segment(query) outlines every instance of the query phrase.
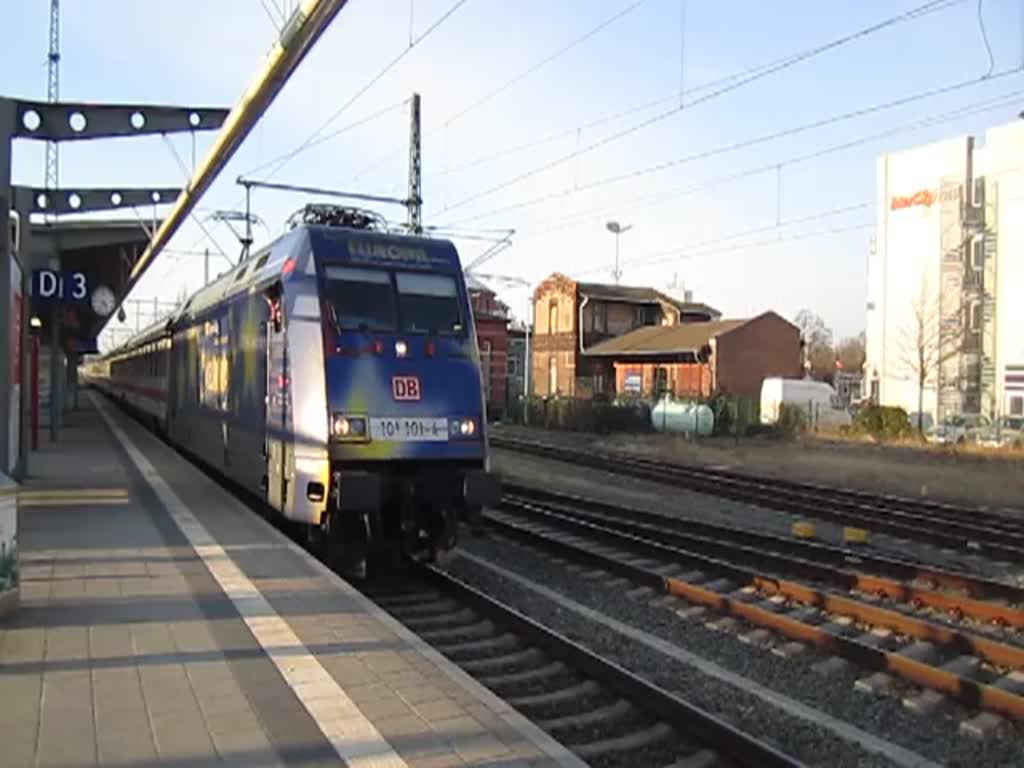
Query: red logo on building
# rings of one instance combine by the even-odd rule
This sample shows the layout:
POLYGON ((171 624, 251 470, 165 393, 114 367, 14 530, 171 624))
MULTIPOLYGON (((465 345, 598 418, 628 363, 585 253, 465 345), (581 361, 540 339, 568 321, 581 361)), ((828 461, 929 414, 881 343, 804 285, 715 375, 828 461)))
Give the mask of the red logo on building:
POLYGON ((922 189, 909 196, 893 196, 891 203, 891 210, 897 210, 919 205, 929 207, 935 202, 935 195, 930 189, 922 189))

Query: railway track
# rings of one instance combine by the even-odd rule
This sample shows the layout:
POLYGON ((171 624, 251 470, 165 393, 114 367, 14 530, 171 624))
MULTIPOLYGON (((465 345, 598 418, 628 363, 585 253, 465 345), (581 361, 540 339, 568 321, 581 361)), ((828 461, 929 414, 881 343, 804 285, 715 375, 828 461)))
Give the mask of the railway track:
POLYGON ((795 760, 585 648, 437 568, 423 565, 417 569, 417 579, 407 583, 369 587, 364 590, 377 604, 589 764, 597 766, 643 765, 700 768, 798 766, 795 760))
POLYGON ((616 530, 640 534, 656 540, 764 570, 841 589, 872 599, 879 598, 907 606, 907 610, 924 610, 948 614, 953 621, 967 619, 997 631, 1013 633, 1017 642, 1024 643, 1024 587, 960 572, 813 541, 796 539, 720 524, 624 507, 595 499, 505 483, 505 504, 537 503, 616 530))
POLYGON ((596 451, 569 445, 539 442, 495 434, 489 440, 493 447, 535 455, 688 489, 714 496, 732 499, 846 526, 856 527, 963 552, 970 552, 1013 563, 1024 563, 1024 521, 990 511, 834 488, 782 479, 758 477, 730 471, 653 460, 623 452, 596 451))
MULTIPOLYGON (((781 563, 774 554, 744 547, 741 555, 730 560, 731 545, 722 543, 713 551, 681 548, 674 532, 644 523, 612 525, 582 504, 577 509, 510 496, 484 517, 488 525, 506 536, 627 579, 636 587, 720 612, 726 621, 742 620, 762 630, 760 634, 748 633, 749 641, 770 644, 775 633, 794 641, 815 645, 874 674, 863 684, 870 689, 892 687, 899 681, 941 693, 971 709, 988 710, 1019 721, 1024 719, 1024 649, 890 608, 873 601, 771 575, 751 564, 781 563)), ((815 578, 825 575, 816 569, 815 578)))

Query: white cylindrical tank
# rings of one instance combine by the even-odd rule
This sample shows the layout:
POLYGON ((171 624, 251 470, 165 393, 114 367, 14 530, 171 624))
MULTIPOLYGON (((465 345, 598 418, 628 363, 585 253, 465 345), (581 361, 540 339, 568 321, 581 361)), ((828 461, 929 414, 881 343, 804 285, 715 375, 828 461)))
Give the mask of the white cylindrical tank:
POLYGON ((677 402, 665 398, 656 403, 651 412, 651 420, 653 428, 658 432, 690 434, 705 436, 712 434, 714 423, 714 417, 713 412, 707 405, 689 402, 677 402))

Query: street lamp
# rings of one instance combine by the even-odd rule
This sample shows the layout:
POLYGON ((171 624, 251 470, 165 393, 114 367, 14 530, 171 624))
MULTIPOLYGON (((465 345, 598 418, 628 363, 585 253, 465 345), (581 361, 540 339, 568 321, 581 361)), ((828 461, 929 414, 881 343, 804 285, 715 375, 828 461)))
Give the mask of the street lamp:
POLYGON ((613 273, 615 283, 618 284, 621 276, 621 270, 619 264, 619 236, 632 228, 632 225, 622 226, 618 221, 610 221, 606 223, 606 229, 615 235, 615 265, 613 273))

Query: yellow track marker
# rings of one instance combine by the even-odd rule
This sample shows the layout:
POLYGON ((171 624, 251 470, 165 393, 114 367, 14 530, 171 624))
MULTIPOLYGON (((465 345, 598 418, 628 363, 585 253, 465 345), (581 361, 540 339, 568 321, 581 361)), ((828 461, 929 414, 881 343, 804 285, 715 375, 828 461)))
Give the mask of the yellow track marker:
POLYGON ((865 529, 853 527, 844 527, 843 532, 844 541, 848 543, 863 544, 867 543, 869 538, 869 532, 865 529))
POLYGON ((816 529, 813 523, 805 521, 794 522, 791 529, 792 535, 799 538, 813 538, 816 533, 816 529))

